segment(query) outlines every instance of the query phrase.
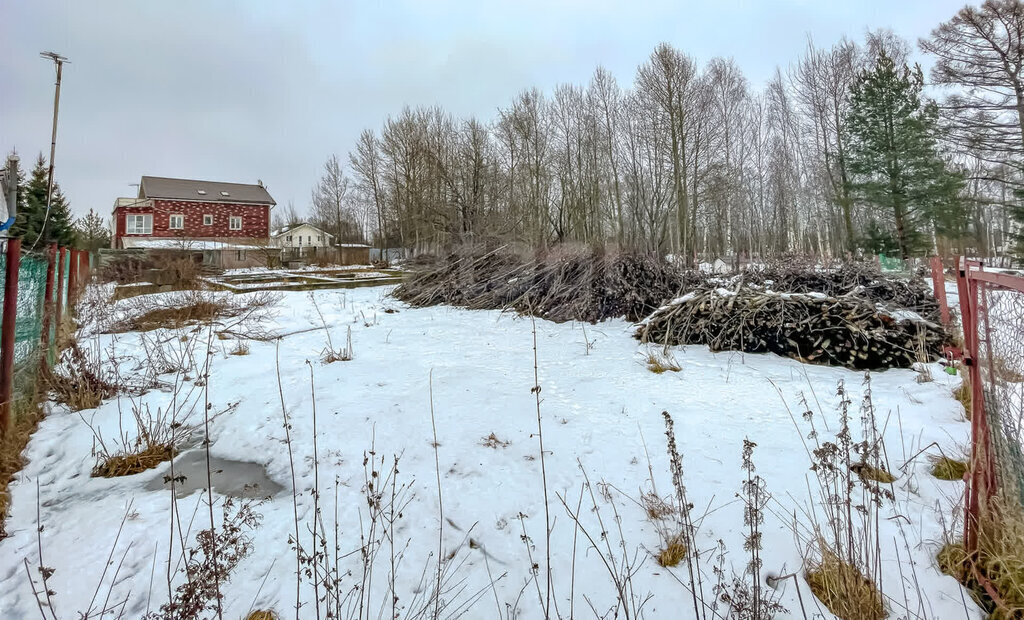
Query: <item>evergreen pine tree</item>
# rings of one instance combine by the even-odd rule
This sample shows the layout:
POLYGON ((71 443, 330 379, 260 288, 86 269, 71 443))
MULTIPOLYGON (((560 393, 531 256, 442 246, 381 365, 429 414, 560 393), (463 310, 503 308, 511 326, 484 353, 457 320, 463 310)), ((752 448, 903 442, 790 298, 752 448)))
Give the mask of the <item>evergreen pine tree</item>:
POLYGON ((58 184, 54 183, 49 214, 47 214, 47 167, 45 158, 40 154, 26 184, 23 178, 19 180, 19 202, 16 220, 11 229, 11 236, 22 239, 23 243, 31 246, 39 239, 38 247, 55 242, 61 245, 70 246, 74 241, 74 232, 71 224, 70 207, 58 184))
POLYGON ((92 251, 109 247, 111 239, 110 230, 103 218, 91 208, 87 215, 77 220, 74 224, 76 240, 80 248, 92 251))
MULTIPOLYGON (((937 105, 922 100, 923 77, 920 68, 898 67, 883 51, 872 68, 864 70, 852 86, 850 98, 850 112, 846 120, 852 189, 859 202, 870 210, 868 216, 874 222, 885 222, 895 240, 902 259, 931 249, 931 233, 961 239, 967 220, 966 211, 958 198, 964 180, 961 174, 949 169, 938 153, 936 143, 937 105)), ((880 231, 873 232, 876 240, 880 231)))

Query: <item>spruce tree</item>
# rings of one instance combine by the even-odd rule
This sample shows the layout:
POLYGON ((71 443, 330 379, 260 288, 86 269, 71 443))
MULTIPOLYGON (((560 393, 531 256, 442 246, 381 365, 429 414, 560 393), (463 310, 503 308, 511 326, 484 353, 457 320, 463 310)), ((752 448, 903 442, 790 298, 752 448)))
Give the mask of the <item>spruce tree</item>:
POLYGON ((77 220, 74 225, 75 229, 76 241, 80 248, 92 251, 109 247, 111 239, 110 230, 103 217, 92 209, 90 209, 87 215, 77 220))
POLYGON ((54 242, 64 246, 71 246, 74 241, 74 232, 71 224, 70 207, 58 184, 54 183, 49 213, 47 215, 47 206, 48 172, 45 158, 40 153, 27 184, 20 179, 18 191, 19 195, 18 213, 14 224, 11 229, 11 236, 19 238, 29 247, 38 241, 37 248, 54 242))
MULTIPOLYGON (((931 233, 961 238, 966 220, 966 212, 958 197, 963 185, 963 175, 950 169, 938 153, 936 143, 937 105, 922 98, 923 78, 920 68, 898 67, 883 51, 872 68, 863 70, 851 88, 849 114, 846 120, 852 193, 868 211, 870 221, 885 223, 895 240, 902 259, 931 249, 931 233)), ((874 230, 875 241, 880 231, 874 230)))

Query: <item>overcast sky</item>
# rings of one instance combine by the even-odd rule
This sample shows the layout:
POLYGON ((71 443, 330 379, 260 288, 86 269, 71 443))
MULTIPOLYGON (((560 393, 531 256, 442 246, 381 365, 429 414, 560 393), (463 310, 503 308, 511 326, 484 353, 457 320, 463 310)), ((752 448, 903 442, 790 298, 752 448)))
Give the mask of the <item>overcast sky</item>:
POLYGON ((548 91, 561 82, 586 83, 598 63, 610 69, 625 87, 658 42, 666 41, 704 62, 715 56, 734 57, 754 86, 762 84, 778 66, 787 67, 805 47, 807 34, 824 46, 846 34, 860 40, 866 28, 888 27, 913 42, 962 7, 964 0, 627 0, 464 0, 292 2, 197 0, 154 1, 0 0, 0 152, 16 148, 27 165, 49 147, 54 75, 52 63, 39 57, 39 51, 54 50, 70 58, 62 84, 56 174, 77 215, 93 208, 108 216, 116 197, 132 195, 141 174, 241 182, 264 181, 279 204, 293 203, 303 212, 324 160, 334 152, 344 158, 362 128, 375 128, 405 106, 438 104, 453 113, 489 119, 521 89, 536 86, 548 91))

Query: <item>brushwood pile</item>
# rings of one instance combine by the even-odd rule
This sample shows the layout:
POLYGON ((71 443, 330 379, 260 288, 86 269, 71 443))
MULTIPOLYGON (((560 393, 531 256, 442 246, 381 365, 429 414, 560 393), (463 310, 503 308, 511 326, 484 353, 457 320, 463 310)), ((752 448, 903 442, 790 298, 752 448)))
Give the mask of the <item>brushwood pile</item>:
POLYGON ((831 270, 809 265, 767 265, 724 277, 687 269, 640 253, 564 251, 527 255, 506 251, 461 253, 417 264, 411 275, 392 295, 414 306, 452 305, 473 309, 509 310, 558 322, 574 320, 592 322, 623 317, 638 324, 635 335, 641 342, 665 346, 693 344, 708 346, 712 351, 770 352, 807 362, 861 369, 908 367, 917 362, 937 359, 950 338, 938 319, 940 311, 928 285, 921 279, 885 276, 871 263, 850 263, 831 270))

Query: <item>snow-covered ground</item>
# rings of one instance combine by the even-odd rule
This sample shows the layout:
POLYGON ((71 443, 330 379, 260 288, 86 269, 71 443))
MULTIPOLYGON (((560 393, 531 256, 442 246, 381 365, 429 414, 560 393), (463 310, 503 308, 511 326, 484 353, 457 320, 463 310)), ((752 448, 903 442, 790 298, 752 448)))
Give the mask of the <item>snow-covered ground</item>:
MULTIPOLYGON (((253 533, 253 547, 224 584, 224 618, 241 618, 255 605, 292 617, 296 598, 292 482, 274 358, 280 359, 280 388, 290 420, 301 541, 309 547, 314 477, 311 372, 315 381, 320 496, 332 554, 336 480, 341 554, 355 551, 368 521, 363 458, 370 449, 387 463, 400 454, 398 482, 411 484, 411 500, 395 527, 395 544, 404 554, 394 586, 402 607, 434 579, 439 527, 443 527, 443 553, 463 562, 454 577, 465 588, 447 597, 462 602, 480 595, 463 618, 504 618, 513 605, 522 619, 543 618, 545 504, 538 447, 532 321, 508 314, 443 307, 412 309, 388 297, 389 287, 350 290, 282 293, 271 328, 287 335, 279 343, 251 341, 249 356, 228 355, 235 342, 212 339, 209 383, 211 456, 260 463, 283 490, 258 507, 263 522, 253 533), (323 364, 318 360, 327 342, 310 295, 314 295, 338 349, 351 326, 354 360, 323 364), (444 518, 439 517, 431 409, 431 387, 444 518)), ((673 349, 680 372, 651 373, 645 366, 646 351, 623 320, 594 325, 535 323, 551 533, 552 617, 603 613, 615 603, 615 588, 599 552, 576 530, 560 498, 575 512, 586 475, 594 486, 582 499, 580 519, 605 556, 628 557, 637 570, 631 584, 647 618, 689 618, 693 614, 686 564, 662 569, 651 556, 659 547, 658 532, 636 501, 644 491, 673 494, 662 410, 673 417, 688 495, 700 520, 697 540, 707 570, 719 540, 727 547, 726 572, 740 574, 745 567, 741 456, 744 437, 758 443, 752 457, 771 494, 763 527, 763 574, 801 573, 803 546, 792 527, 818 497, 804 442, 809 429, 800 416, 802 394, 814 410, 823 442, 837 432, 836 383, 843 380, 855 405, 863 392, 863 374, 766 355, 711 353, 703 346, 673 349)), ((165 602, 171 493, 146 488, 165 468, 121 478, 91 478, 95 430, 108 440, 131 423, 132 401, 125 396, 78 415, 54 407, 30 442, 25 469, 11 486, 13 506, 0 551, 0 616, 7 619, 39 617, 25 563, 37 587, 40 540, 58 618, 77 618, 79 613, 124 601, 124 617, 137 618, 165 602), (43 528, 37 537, 37 506, 43 528)), ((932 382, 919 383, 911 369, 871 374, 873 397, 884 432, 897 500, 883 509, 880 530, 884 589, 893 617, 981 618, 955 580, 939 572, 933 559, 963 486, 929 477, 927 460, 920 455, 901 473, 903 463, 934 441, 952 455, 968 440, 969 427, 951 393, 959 381, 934 366, 932 382)), ((173 405, 195 412, 184 422, 201 427, 204 392, 191 375, 179 391, 153 390, 140 399, 153 412, 173 405)), ((130 373, 143 353, 141 334, 99 335, 99 349, 119 355, 121 372, 130 373)), ((151 332, 146 339, 181 351, 185 334, 201 366, 208 332, 151 332)), ((182 528, 194 533, 208 523, 202 490, 178 501, 182 528)), ((384 548, 368 591, 374 618, 387 595, 390 561, 384 548)), ((788 617, 804 618, 793 579, 778 584, 788 617)), ((343 558, 343 590, 359 582, 359 555, 343 558)), ((806 616, 831 617, 799 580, 806 616)), ((302 585, 303 618, 314 617, 312 585, 302 585)))

